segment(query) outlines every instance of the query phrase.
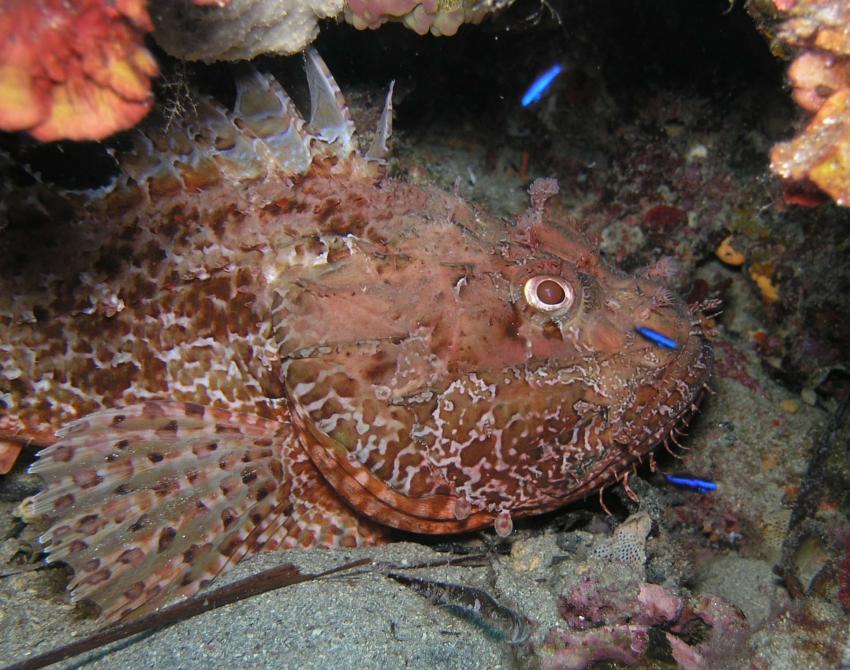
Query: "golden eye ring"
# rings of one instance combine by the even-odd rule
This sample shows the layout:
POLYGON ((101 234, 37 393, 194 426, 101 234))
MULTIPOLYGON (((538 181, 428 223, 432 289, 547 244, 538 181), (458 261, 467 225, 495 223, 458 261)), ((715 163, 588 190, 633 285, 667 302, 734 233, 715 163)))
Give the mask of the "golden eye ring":
POLYGON ((575 300, 575 292, 571 285, 563 277, 552 275, 538 275, 527 279, 523 287, 523 293, 526 303, 536 310, 547 313, 562 311, 570 308, 575 300))

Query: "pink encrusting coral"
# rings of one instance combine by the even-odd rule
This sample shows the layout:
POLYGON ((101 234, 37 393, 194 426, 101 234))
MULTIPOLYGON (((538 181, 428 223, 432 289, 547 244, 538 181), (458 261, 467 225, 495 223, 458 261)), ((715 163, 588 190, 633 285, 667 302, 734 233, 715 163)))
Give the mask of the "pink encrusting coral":
MULTIPOLYGON (((490 1, 472 0, 347 0, 345 12, 346 20, 359 29, 376 28, 388 21, 394 20, 400 21, 409 28, 421 35, 429 33, 439 36, 453 36, 464 22, 478 23, 487 14, 493 11, 494 3, 490 1)), ((499 3, 503 5, 510 3, 499 3)))
POLYGON ((400 21, 419 34, 454 35, 463 23, 478 23, 487 16, 511 4, 512 0, 209 0, 208 0, 151 0, 151 9, 156 21, 155 39, 170 55, 187 60, 213 61, 247 59, 266 53, 293 54, 302 51, 318 36, 320 20, 344 16, 347 21, 359 29, 376 28, 388 21, 400 21))
POLYGON ((824 191, 840 205, 850 206, 850 85, 831 95, 822 106, 803 132, 792 140, 776 145, 771 154, 772 170, 785 179, 798 182, 810 181, 824 191))
POLYGON ((803 53, 794 60, 788 69, 788 78, 793 88, 792 96, 797 104, 808 112, 817 113, 835 92, 841 89, 850 87, 850 59, 841 59, 832 54, 811 51, 803 53))
POLYGON ((41 141, 64 139, 84 140, 100 139, 136 124, 151 109, 150 79, 159 72, 155 60, 143 44, 144 35, 152 29, 144 0, 41 0, 29 1, 3 0, 0 13, 0 130, 26 131, 41 141))
POLYGON ((773 7, 767 10, 780 12, 781 20, 775 30, 769 28, 767 32, 781 45, 778 49, 781 53, 790 48, 795 56, 788 73, 794 99, 800 107, 814 115, 803 131, 790 141, 777 144, 771 154, 771 169, 782 178, 792 183, 790 188, 799 189, 800 185, 813 184, 840 205, 850 206, 850 4, 845 0, 772 0, 773 7))

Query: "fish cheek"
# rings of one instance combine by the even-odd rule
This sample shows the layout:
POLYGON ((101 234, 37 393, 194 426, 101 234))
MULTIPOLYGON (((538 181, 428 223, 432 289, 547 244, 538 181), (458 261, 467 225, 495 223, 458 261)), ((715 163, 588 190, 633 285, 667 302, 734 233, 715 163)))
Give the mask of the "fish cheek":
MULTIPOLYGON (((397 389, 373 381, 391 383, 396 374, 396 359, 400 356, 391 342, 338 348, 310 359, 293 359, 286 364, 286 379, 290 396, 302 420, 308 423, 329 457, 335 459, 342 470, 353 472, 361 467, 376 479, 370 486, 385 487, 407 495, 433 493, 432 471, 421 465, 424 456, 414 446, 412 434, 416 424, 415 401, 393 398, 397 389), (410 478, 411 473, 418 474, 414 482, 410 478), (385 347, 385 354, 377 355, 385 347)), ((367 473, 360 471, 359 478, 367 473)))
POLYGON ((603 314, 597 313, 586 319, 581 328, 581 340, 583 345, 594 352, 605 354, 614 354, 623 350, 627 340, 627 332, 613 320, 603 314))

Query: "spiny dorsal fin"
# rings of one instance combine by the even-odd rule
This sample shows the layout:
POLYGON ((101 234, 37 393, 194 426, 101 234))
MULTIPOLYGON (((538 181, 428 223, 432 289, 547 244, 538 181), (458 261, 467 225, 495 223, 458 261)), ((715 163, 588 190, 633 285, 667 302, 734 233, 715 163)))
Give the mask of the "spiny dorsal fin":
POLYGON ((368 150, 365 155, 365 159, 382 164, 386 163, 389 156, 389 151, 388 142, 392 134, 393 109, 392 100, 395 80, 390 83, 383 110, 377 126, 373 140, 368 150))
MULTIPOLYGON (((213 99, 201 94, 183 116, 170 120, 164 132, 161 125, 136 132, 133 151, 120 160, 123 173, 151 193, 178 190, 196 192, 222 179, 232 182, 255 181, 274 174, 286 176, 306 173, 319 146, 342 160, 358 151, 356 132, 340 89, 316 50, 311 48, 304 53, 305 69, 310 92, 311 110, 309 125, 305 123, 292 101, 274 77, 247 66, 236 80, 237 94, 233 111, 228 111, 213 99)), ((372 144, 364 158, 379 164, 385 163, 389 153, 387 144, 392 132, 392 102, 393 82, 390 87, 372 144)))
POLYGON ((333 153, 343 159, 358 150, 354 126, 343 96, 336 82, 315 48, 310 47, 304 53, 305 67, 310 94, 311 112, 309 125, 316 137, 329 145, 333 153))
POLYGON ((286 176, 305 173, 313 160, 309 135, 304 128, 305 123, 294 104, 274 77, 248 66, 236 79, 237 94, 233 111, 226 110, 216 100, 200 94, 182 116, 136 131, 133 138, 134 149, 119 160, 124 174, 151 192, 179 188, 185 191, 195 191, 222 178, 232 182, 254 181, 274 174, 286 176))
POLYGON ((305 172, 310 166, 312 159, 308 139, 303 129, 304 122, 291 100, 277 80, 273 76, 251 69, 237 80, 237 95, 232 117, 236 125, 244 134, 254 138, 253 145, 257 154, 286 174, 297 174, 305 172))
POLYGON ((222 149, 231 148, 236 142, 238 132, 220 104, 205 96, 197 96, 188 107, 171 117, 162 112, 153 114, 146 124, 132 131, 132 149, 116 158, 122 174, 113 185, 120 191, 128 182, 134 182, 150 194, 177 189, 193 191, 203 189, 204 185, 218 181, 222 175, 231 176, 217 156, 222 149))
POLYGON ((161 171, 167 169, 148 135, 140 129, 131 131, 130 137, 133 145, 131 150, 120 157, 119 163, 121 170, 126 176, 140 184, 144 183, 161 171))

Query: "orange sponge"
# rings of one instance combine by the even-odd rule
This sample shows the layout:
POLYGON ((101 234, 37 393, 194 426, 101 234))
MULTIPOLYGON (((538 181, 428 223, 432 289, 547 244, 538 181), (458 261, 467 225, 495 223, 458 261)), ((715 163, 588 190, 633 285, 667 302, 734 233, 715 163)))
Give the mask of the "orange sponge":
POLYGON ((11 131, 25 130, 41 141, 64 139, 85 140, 99 139, 136 124, 151 108, 150 79, 158 73, 156 62, 143 44, 144 35, 152 29, 145 0, 4 0, 0 20, 0 128, 11 131))

